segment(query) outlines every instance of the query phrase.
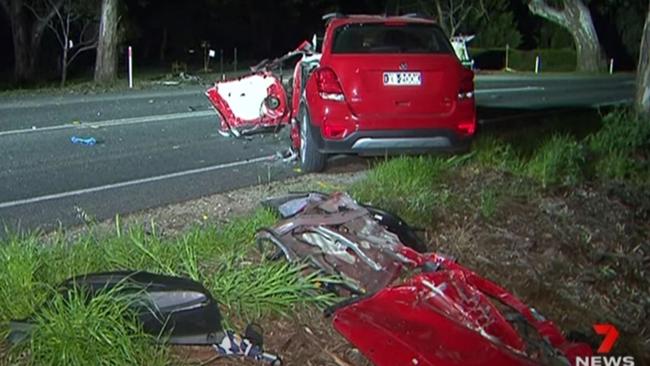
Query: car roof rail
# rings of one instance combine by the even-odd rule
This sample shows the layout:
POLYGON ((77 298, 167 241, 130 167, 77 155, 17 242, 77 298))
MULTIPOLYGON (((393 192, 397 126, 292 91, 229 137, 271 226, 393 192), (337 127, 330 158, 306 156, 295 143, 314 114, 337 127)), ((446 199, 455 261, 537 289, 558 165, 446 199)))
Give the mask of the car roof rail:
POLYGON ((420 18, 430 20, 436 20, 431 16, 426 14, 420 13, 409 13, 401 15, 401 17, 412 18, 420 18))
POLYGON ((347 16, 341 13, 337 12, 331 12, 333 13, 328 13, 322 16, 322 20, 326 21, 330 21, 334 19, 344 18, 348 17, 347 16))

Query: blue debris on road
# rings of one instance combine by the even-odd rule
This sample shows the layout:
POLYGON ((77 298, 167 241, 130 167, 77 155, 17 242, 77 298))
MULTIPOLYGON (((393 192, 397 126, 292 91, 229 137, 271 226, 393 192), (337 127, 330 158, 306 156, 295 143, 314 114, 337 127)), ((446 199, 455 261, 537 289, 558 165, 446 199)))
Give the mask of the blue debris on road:
POLYGON ((70 140, 74 144, 79 144, 92 146, 97 144, 97 140, 93 137, 91 137, 85 138, 76 136, 72 136, 70 140))

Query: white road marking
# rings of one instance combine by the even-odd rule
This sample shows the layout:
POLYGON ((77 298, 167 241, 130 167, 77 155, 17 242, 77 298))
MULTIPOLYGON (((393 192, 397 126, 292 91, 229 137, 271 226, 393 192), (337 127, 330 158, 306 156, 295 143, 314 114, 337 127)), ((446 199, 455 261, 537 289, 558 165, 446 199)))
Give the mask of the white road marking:
POLYGON ((60 106, 74 104, 80 104, 98 102, 105 102, 127 100, 148 99, 178 97, 192 95, 203 95, 203 89, 193 89, 189 90, 169 91, 126 94, 117 94, 86 96, 55 96, 51 97, 45 96, 38 96, 32 100, 25 101, 23 100, 18 100, 10 102, 4 102, 0 103, 0 110, 5 109, 11 109, 34 108, 46 106, 60 106))
POLYGON ((206 167, 188 170, 179 172, 144 178, 105 185, 89 188, 47 195, 0 203, 0 209, 8 208, 58 199, 98 192, 115 189, 128 187, 148 183, 202 173, 243 166, 273 160, 275 159, 275 155, 269 155, 245 160, 227 163, 206 167))
POLYGON ((486 89, 476 89, 475 94, 501 93, 518 92, 540 91, 544 91, 545 87, 528 86, 526 87, 500 88, 486 89))
POLYGON ((94 122, 85 122, 78 124, 67 124, 51 126, 32 128, 4 131, 0 131, 0 137, 2 136, 29 133, 34 133, 66 129, 85 128, 92 128, 111 127, 125 125, 164 121, 215 116, 214 111, 196 111, 194 112, 178 113, 172 114, 151 116, 117 119, 94 122))

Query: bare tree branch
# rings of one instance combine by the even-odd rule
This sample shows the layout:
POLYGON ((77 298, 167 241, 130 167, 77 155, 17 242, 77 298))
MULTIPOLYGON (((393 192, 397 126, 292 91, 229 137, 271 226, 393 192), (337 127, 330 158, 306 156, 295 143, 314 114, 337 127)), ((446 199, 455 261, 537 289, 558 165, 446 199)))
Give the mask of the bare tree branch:
POLYGON ((68 67, 69 66, 79 54, 83 53, 83 52, 91 50, 96 48, 97 46, 97 40, 95 39, 92 43, 82 47, 80 47, 73 52, 72 56, 70 56, 67 62, 68 67))

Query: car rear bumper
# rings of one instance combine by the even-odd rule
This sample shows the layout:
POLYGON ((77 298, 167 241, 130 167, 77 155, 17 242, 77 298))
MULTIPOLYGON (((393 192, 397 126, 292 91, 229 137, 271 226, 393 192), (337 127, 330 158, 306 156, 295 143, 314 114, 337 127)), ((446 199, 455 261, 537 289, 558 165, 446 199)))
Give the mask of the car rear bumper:
POLYGON ((467 151, 471 142, 471 138, 461 138, 454 131, 446 129, 424 129, 402 130, 377 130, 357 131, 341 140, 334 140, 324 139, 318 129, 312 129, 319 151, 328 154, 342 154, 353 153, 363 155, 406 154, 413 154, 433 152, 460 152, 467 151))

